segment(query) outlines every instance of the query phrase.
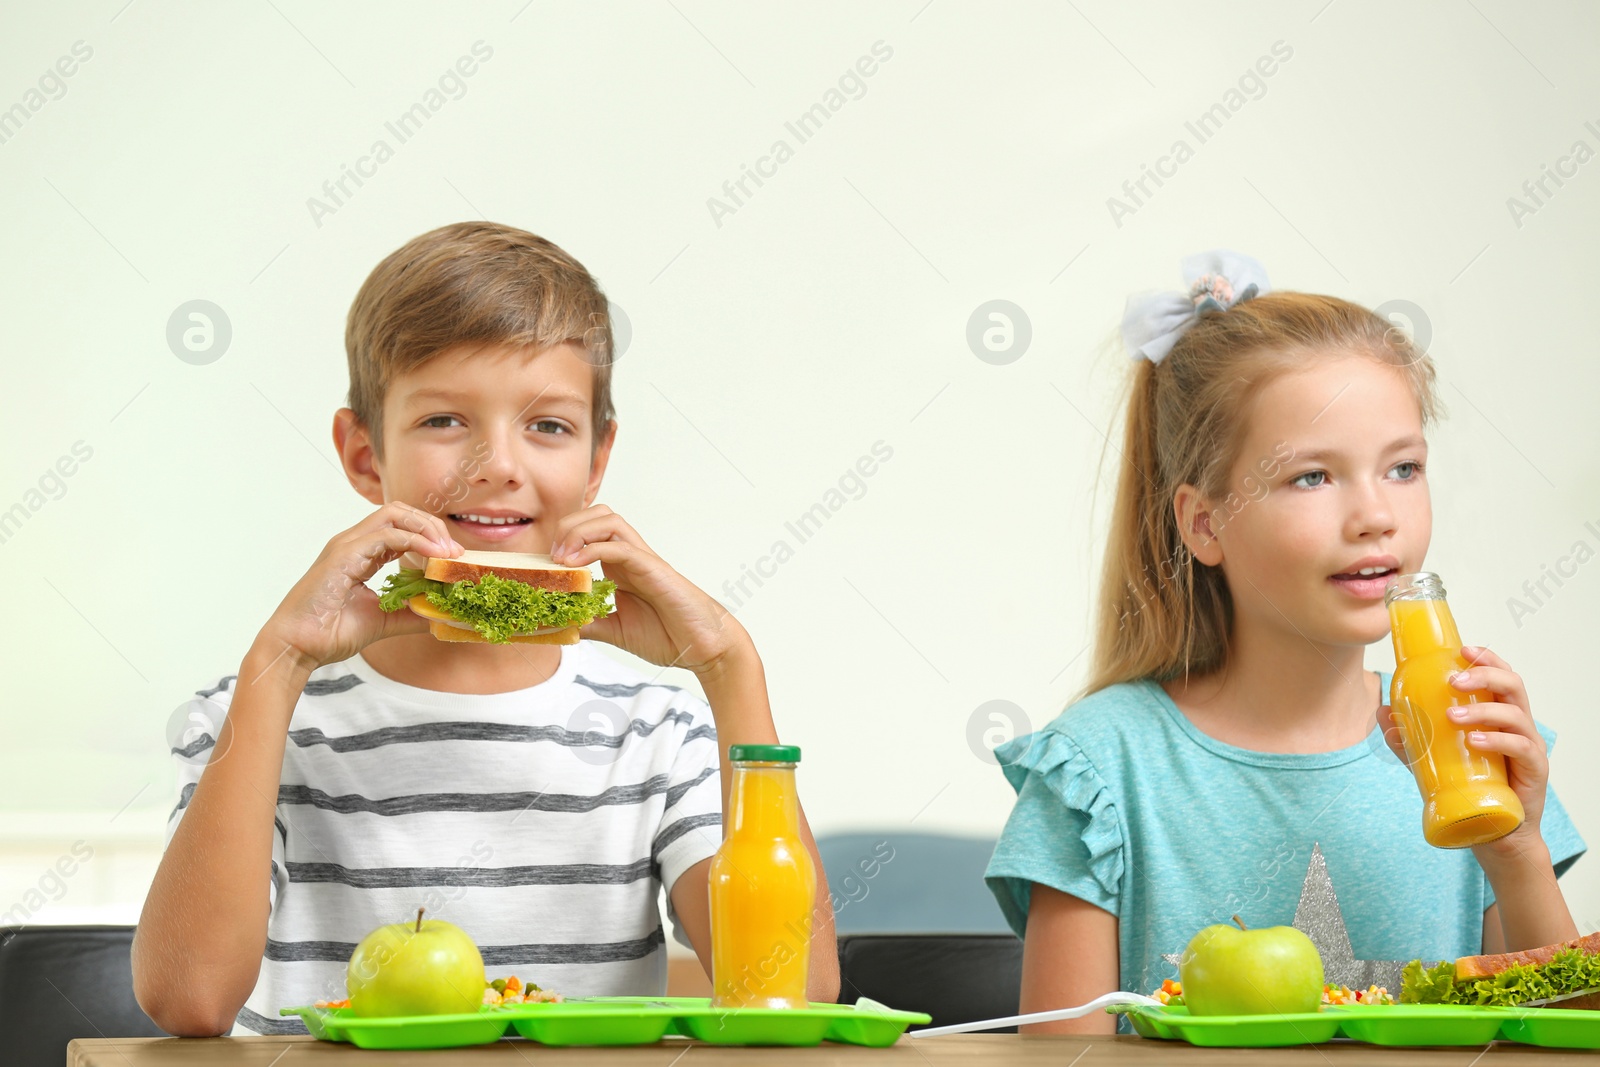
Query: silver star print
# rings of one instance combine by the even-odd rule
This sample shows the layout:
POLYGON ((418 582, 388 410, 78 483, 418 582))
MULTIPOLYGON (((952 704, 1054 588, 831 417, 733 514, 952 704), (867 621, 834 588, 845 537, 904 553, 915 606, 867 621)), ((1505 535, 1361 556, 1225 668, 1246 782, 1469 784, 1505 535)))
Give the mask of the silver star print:
MULTIPOLYGON (((1403 961, 1355 960, 1343 915, 1319 844, 1315 843, 1292 925, 1308 935, 1322 957, 1326 982, 1363 990, 1373 984, 1386 987, 1394 996, 1399 994, 1403 961)), ((1182 953, 1163 954, 1163 959, 1177 967, 1180 962, 1182 953)))

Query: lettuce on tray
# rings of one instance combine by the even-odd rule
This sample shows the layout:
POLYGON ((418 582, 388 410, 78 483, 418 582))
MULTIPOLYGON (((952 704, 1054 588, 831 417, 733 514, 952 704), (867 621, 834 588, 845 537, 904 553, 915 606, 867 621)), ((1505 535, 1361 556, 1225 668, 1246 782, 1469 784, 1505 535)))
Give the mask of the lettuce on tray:
POLYGON ((1457 981, 1454 961, 1444 961, 1425 969, 1420 960, 1414 960, 1403 967, 1401 1003, 1458 1004, 1481 1006, 1510 1006, 1600 987, 1600 954, 1589 954, 1575 947, 1556 952, 1544 965, 1515 964, 1491 976, 1457 981))

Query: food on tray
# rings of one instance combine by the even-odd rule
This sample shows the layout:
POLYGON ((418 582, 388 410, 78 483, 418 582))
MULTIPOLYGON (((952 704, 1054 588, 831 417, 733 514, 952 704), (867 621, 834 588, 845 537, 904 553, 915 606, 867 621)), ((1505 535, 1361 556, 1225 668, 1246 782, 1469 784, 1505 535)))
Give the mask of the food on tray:
POLYGON ((370 932, 355 948, 347 967, 347 987, 351 1012, 358 1016, 401 1016, 477 1012, 481 1005, 486 980, 483 959, 471 937, 457 925, 441 920, 423 920, 424 909, 419 907, 415 921, 389 924, 370 932))
POLYGON ((1206 927, 1196 934, 1181 956, 1179 967, 1184 1004, 1192 1015, 1282 1014, 1319 1011, 1325 974, 1319 952, 1306 934, 1290 926, 1248 929, 1235 914, 1237 927, 1219 924, 1206 927))
POLYGON ((517 976, 513 975, 506 978, 492 980, 485 988, 483 1000, 484 1005, 501 1005, 517 1003, 559 1003, 565 1000, 562 994, 546 990, 531 981, 523 984, 517 976))
MULTIPOLYGON (((1508 1006, 1586 991, 1600 990, 1600 931, 1577 939, 1523 951, 1463 957, 1427 968, 1418 959, 1404 965, 1400 1002, 1508 1006)), ((1559 1002, 1560 1008, 1600 1009, 1600 992, 1559 1002)))
POLYGON ((616 590, 613 581, 595 581, 588 568, 558 566, 545 554, 467 550, 455 558, 429 558, 424 570, 403 567, 387 578, 378 600, 383 611, 406 609, 429 620, 431 634, 439 640, 500 643, 576 644, 580 627, 612 611, 605 598, 616 590))
POLYGON ((1364 989, 1352 990, 1349 986, 1324 984, 1323 1005, 1375 1004, 1390 1005, 1396 1004, 1396 1000, 1388 991, 1386 987, 1373 984, 1364 989))
POLYGON ((1165 979, 1162 984, 1161 988, 1150 994, 1164 1005, 1181 1006, 1183 1002, 1182 986, 1180 982, 1170 979, 1165 979))
MULTIPOLYGON (((1384 986, 1370 985, 1364 990, 1353 990, 1345 985, 1324 983, 1322 995, 1322 1005, 1373 1004, 1395 1004, 1395 999, 1384 986)), ((1182 982, 1168 979, 1150 996, 1167 1006, 1184 1006, 1182 982)))
MULTIPOLYGON (((562 994, 544 989, 532 982, 523 983, 516 975, 486 982, 482 1003, 487 1006, 507 1005, 518 1003, 563 1003, 566 999, 562 994)), ((331 1001, 315 1001, 314 1006, 318 1008, 348 1008, 351 1000, 346 999, 331 1001)))

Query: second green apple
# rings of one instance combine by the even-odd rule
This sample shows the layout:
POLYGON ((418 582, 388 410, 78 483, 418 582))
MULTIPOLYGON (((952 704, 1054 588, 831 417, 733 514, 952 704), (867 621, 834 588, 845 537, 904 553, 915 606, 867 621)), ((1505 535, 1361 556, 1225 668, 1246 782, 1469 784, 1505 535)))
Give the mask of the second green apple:
POLYGON ((1288 925, 1250 929, 1218 923, 1203 929, 1188 943, 1179 964, 1184 1003, 1192 1015, 1278 1014, 1316 1012, 1321 1008, 1325 972, 1318 950, 1306 934, 1288 925))

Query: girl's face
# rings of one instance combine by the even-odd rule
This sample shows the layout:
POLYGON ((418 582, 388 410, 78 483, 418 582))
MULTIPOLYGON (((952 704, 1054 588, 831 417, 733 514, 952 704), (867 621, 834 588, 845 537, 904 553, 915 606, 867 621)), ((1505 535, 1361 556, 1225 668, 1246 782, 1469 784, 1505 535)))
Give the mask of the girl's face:
POLYGON ((1390 626, 1382 595, 1388 574, 1420 571, 1431 536, 1431 503, 1424 471, 1427 454, 1419 405, 1402 371, 1359 354, 1323 355, 1308 357, 1306 369, 1283 374, 1261 388, 1247 414, 1248 430, 1224 499, 1203 501, 1186 485, 1176 496, 1179 519, 1199 563, 1222 566, 1237 614, 1319 643, 1362 646, 1383 638, 1390 626), (1372 578, 1347 577, 1370 566, 1380 571, 1372 578))

